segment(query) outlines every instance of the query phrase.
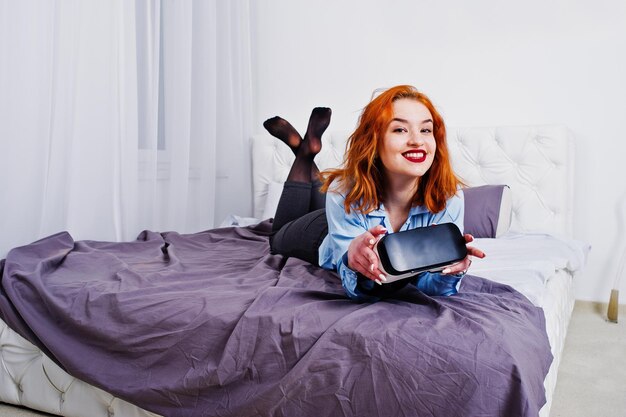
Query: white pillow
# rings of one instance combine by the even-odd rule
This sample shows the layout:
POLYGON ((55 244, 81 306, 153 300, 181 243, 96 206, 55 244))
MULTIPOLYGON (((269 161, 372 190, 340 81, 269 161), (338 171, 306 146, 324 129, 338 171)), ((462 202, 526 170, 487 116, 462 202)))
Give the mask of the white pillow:
POLYGON ((283 183, 275 182, 270 182, 268 185, 268 190, 265 202, 263 213, 261 218, 263 219, 274 218, 278 204, 282 193, 283 187, 283 183))

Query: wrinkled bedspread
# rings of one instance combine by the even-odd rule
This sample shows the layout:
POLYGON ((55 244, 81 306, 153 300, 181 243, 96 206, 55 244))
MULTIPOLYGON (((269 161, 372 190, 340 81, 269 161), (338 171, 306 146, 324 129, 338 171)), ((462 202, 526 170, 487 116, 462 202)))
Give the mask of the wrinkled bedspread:
POLYGON ((68 233, 60 233, 10 252, 3 265, 0 313, 8 324, 38 346, 71 374, 150 411, 169 416, 536 416, 545 401, 543 382, 552 359, 542 311, 513 289, 475 276, 465 276, 459 295, 448 297, 429 297, 412 288, 406 288, 392 298, 375 303, 356 303, 346 298, 336 274, 297 260, 269 254, 267 221, 255 227, 218 229, 192 234, 143 232, 136 241, 124 243, 74 241, 68 233))

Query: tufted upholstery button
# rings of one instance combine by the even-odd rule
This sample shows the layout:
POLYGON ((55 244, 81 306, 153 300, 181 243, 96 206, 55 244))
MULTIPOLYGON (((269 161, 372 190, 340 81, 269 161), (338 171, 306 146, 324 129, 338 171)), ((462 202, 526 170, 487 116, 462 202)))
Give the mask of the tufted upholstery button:
POLYGON ((0 347, 2 348, 0 358, 0 399, 16 405, 25 405, 35 409, 55 411, 53 414, 79 416, 112 416, 116 413, 121 416, 148 417, 160 417, 156 414, 149 412, 104 392, 69 375, 33 345, 7 326, 0 319, 0 347), (88 410, 94 411, 86 414, 75 410, 88 410), (103 402, 97 401, 104 395, 103 402))

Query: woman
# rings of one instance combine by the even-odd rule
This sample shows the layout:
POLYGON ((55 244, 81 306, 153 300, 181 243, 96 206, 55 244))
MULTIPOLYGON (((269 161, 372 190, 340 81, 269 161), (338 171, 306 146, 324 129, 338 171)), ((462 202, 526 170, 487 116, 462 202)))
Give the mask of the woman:
MULTIPOLYGON (((452 171, 446 140, 445 126, 442 118, 427 97, 411 86, 402 85, 388 89, 371 101, 364 109, 355 132, 350 136, 342 167, 325 171, 321 176, 312 158, 321 150, 321 137, 330 122, 331 109, 317 108, 313 110, 305 137, 301 139, 298 133, 288 122, 278 117, 267 120, 264 125, 269 132, 283 141, 295 152, 296 158, 287 178, 274 220, 271 244, 272 253, 294 256, 325 268, 338 271, 348 297, 360 300, 369 300, 384 296, 410 283, 428 295, 451 295, 456 293, 459 282, 471 263, 471 256, 484 257, 484 252, 468 245, 468 257, 438 273, 423 273, 411 278, 383 285, 387 278, 379 268, 379 261, 373 249, 377 240, 385 234, 452 221, 463 231, 464 204, 459 180, 452 171)), ((467 233, 464 238, 468 244, 474 238, 467 233)))

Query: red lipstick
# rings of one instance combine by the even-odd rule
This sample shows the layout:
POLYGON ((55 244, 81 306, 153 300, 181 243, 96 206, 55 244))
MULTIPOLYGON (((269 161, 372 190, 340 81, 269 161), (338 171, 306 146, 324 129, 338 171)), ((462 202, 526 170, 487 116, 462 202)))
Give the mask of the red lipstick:
POLYGON ((418 163, 424 162, 426 159, 426 152, 422 150, 416 150, 414 151, 409 151, 402 154, 404 158, 405 158, 411 162, 418 163))

